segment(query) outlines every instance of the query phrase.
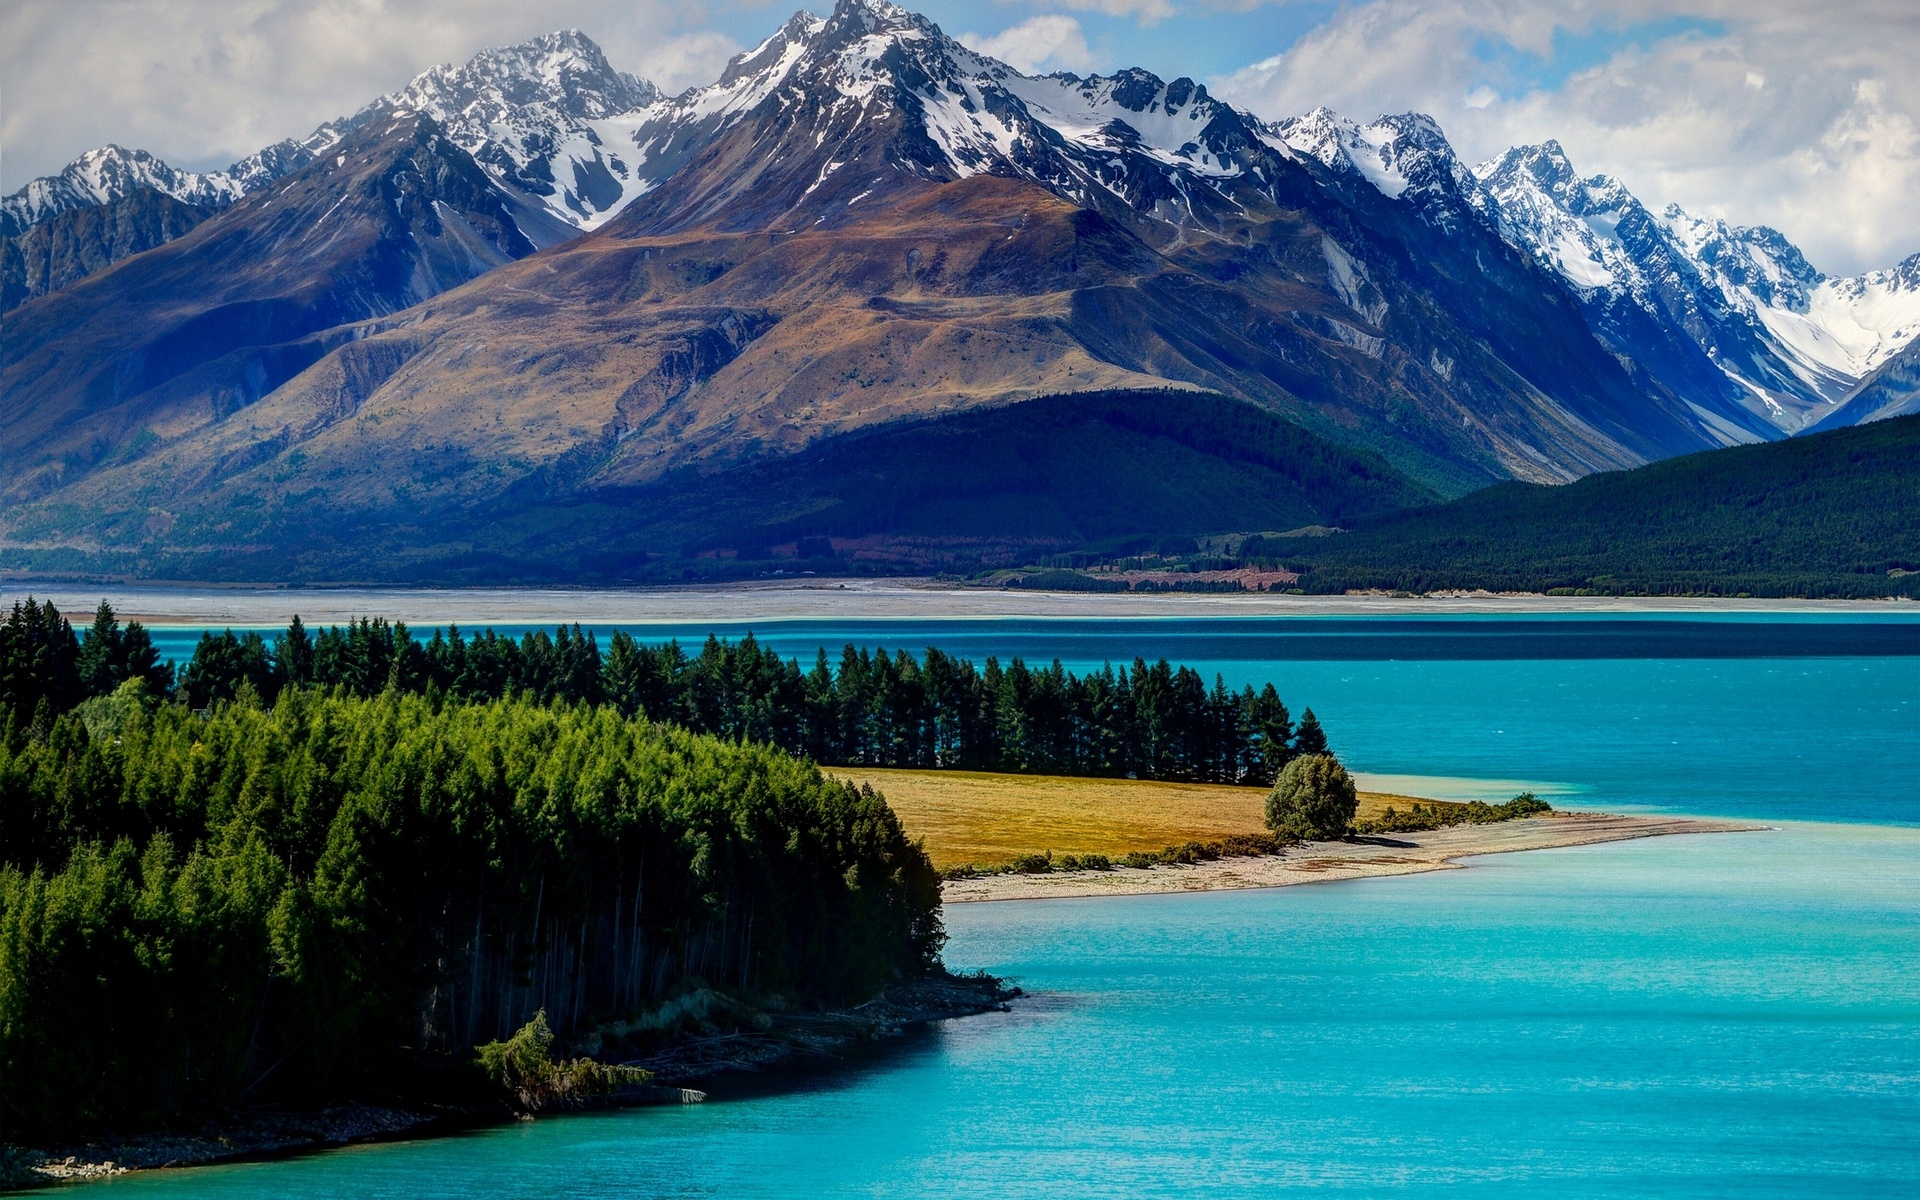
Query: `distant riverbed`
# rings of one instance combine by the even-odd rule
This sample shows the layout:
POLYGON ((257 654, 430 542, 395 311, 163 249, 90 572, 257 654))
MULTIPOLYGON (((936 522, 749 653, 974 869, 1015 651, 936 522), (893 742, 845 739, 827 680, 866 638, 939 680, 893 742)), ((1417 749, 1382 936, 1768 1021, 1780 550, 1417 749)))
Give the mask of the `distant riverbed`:
POLYGON ((1901 601, 1819 601, 1462 595, 1443 598, 1318 597, 1265 594, 1155 594, 1059 593, 962 587, 927 579, 825 580, 750 583, 719 587, 620 589, 227 588, 7 583, 2 590, 12 600, 31 593, 73 614, 88 613, 105 596, 124 614, 155 625, 281 626, 296 612, 311 625, 381 615, 418 625, 456 622, 464 626, 565 622, 588 624, 729 624, 800 620, 892 620, 1044 618, 1183 618, 1237 616, 1393 616, 1575 614, 1848 614, 1856 619, 1920 619, 1920 603, 1901 601))

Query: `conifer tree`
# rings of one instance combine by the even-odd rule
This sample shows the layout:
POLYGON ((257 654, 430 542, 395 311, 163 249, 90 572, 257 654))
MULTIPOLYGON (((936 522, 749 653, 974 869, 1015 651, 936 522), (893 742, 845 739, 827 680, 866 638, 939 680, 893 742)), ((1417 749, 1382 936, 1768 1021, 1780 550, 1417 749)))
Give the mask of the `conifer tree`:
POLYGON ((1293 751, 1296 756, 1318 755, 1328 753, 1327 739, 1319 721, 1309 707, 1304 711, 1294 738, 1293 751))
POLYGON ((97 608, 93 622, 81 642, 76 664, 82 692, 89 697, 110 694, 125 678, 125 653, 124 636, 114 611, 107 600, 102 599, 97 608))
POLYGON ((299 615, 295 613, 285 634, 276 643, 274 656, 280 675, 286 684, 300 686, 314 681, 314 656, 313 643, 299 615))
POLYGON ((0 625, 0 706, 15 713, 22 722, 31 721, 43 702, 54 715, 67 710, 84 697, 79 670, 79 643, 70 624, 49 601, 37 605, 30 596, 23 602, 16 601, 4 625, 0 625))

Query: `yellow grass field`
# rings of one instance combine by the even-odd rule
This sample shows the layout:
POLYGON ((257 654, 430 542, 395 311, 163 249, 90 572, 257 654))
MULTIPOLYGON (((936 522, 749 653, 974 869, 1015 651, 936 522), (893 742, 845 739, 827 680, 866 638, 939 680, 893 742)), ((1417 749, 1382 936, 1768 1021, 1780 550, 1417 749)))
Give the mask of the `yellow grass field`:
MULTIPOLYGON (((1123 855, 1132 851, 1150 851, 1191 841, 1217 841, 1231 834, 1263 832, 1266 789, 1203 784, 945 771, 836 767, 826 772, 853 783, 866 783, 885 796, 911 836, 923 839, 936 867, 997 864, 1031 853, 1123 855)), ((1377 816, 1389 803, 1404 810, 1414 802, 1410 797, 1361 792, 1360 816, 1377 816)))

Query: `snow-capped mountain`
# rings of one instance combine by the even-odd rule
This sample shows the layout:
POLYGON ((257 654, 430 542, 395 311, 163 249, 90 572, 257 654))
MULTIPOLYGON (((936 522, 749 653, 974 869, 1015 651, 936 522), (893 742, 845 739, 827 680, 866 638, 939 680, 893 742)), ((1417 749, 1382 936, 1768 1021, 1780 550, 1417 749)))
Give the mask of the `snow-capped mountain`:
POLYGON ((651 83, 612 69, 599 47, 578 30, 564 30, 515 46, 484 51, 462 66, 442 65, 421 73, 405 87, 373 101, 351 116, 325 122, 305 137, 285 139, 239 160, 223 171, 199 173, 178 170, 145 152, 109 146, 87 153, 56 175, 35 180, 0 202, 0 236, 14 236, 72 207, 109 203, 144 185, 196 206, 219 208, 310 165, 352 132, 376 120, 416 111, 430 116, 499 183, 571 227, 592 229, 644 189, 620 154, 607 152, 597 125, 656 103, 661 95, 651 83))
POLYGON ((1777 231, 1694 217, 1674 204, 1655 214, 1609 175, 1579 176, 1557 142, 1517 148, 1475 169, 1491 199, 1489 213, 1511 241, 1561 275, 1591 307, 1630 304, 1656 320, 1683 331, 1714 366, 1743 390, 1748 407, 1789 434, 1821 419, 1866 376, 1920 334, 1920 255, 1897 267, 1849 278, 1827 278, 1777 231))
POLYGON ((436 118, 452 138, 501 183, 541 200, 553 215, 580 228, 594 228, 644 189, 630 164, 604 141, 598 124, 644 109, 662 98, 652 83, 613 69, 597 45, 578 30, 564 30, 515 46, 484 51, 462 66, 441 65, 419 75, 408 86, 377 101, 361 116, 384 111, 421 111, 436 118))
POLYGON ((1654 213, 1609 175, 1580 176, 1557 141, 1517 148, 1469 170, 1431 119, 1419 114, 1385 116, 1364 125, 1324 108, 1268 126, 1270 137, 1342 177, 1409 204, 1438 227, 1451 229, 1468 209, 1494 225, 1505 239, 1560 277, 1578 298, 1595 333, 1616 353, 1661 381, 1731 442, 1791 434, 1820 421, 1866 377, 1920 334, 1920 255, 1895 268, 1848 278, 1827 278, 1776 230, 1697 218, 1675 205, 1654 213))
MULTIPOLYGON (((799 13, 710 85, 661 99, 565 34, 427 74, 351 117, 234 166, 252 190, 190 233, 16 309, 0 364, 0 492, 69 512, 127 513, 128 538, 170 538, 214 554, 238 536, 219 513, 254 512, 250 546, 304 545, 303 534, 398 521, 425 548, 539 511, 582 547, 627 524, 630 547, 681 546, 841 518, 795 502, 763 468, 883 433, 954 446, 949 420, 1073 398, 1138 397, 1099 438, 1167 441, 1170 504, 1218 487, 1212 459, 1250 455, 1283 474, 1301 468, 1288 426, 1362 454, 1361 475, 1450 495, 1503 478, 1555 482, 1760 436, 1708 404, 1692 405, 1607 351, 1573 292, 1486 219, 1485 183, 1461 166, 1434 122, 1414 114, 1353 127, 1326 113, 1275 128, 1212 98, 1198 83, 1139 72, 1031 77, 949 39, 931 22, 883 0, 839 0, 830 16, 799 13), (682 514, 670 491, 691 472, 739 502, 724 527, 682 514), (523 204, 575 234, 558 246, 528 230, 523 204)), ((913 468, 913 482, 997 495, 991 464, 1006 445, 985 434, 975 477, 943 449, 913 468)), ((1068 509, 1034 518, 995 516, 991 536, 1094 537, 1068 509)), ((862 531, 897 484, 879 478, 837 512, 862 531)), ((1097 469, 1077 483, 1124 509, 1141 489, 1125 475, 1097 469)), ((510 560, 517 532, 491 543, 510 560)))
POLYGON ((109 204, 140 188, 151 188, 186 204, 210 208, 225 207, 245 191, 225 173, 200 174, 179 170, 145 152, 109 145, 81 155, 58 174, 32 180, 20 190, 0 200, 0 237, 11 237, 73 208, 109 204))
POLYGON ((1316 160, 1339 177, 1368 183, 1385 196, 1417 206, 1445 227, 1463 216, 1463 207, 1478 208, 1481 189, 1478 179, 1459 160, 1436 120, 1420 112, 1383 116, 1365 125, 1322 107, 1302 116, 1271 123, 1265 130, 1268 139, 1297 154, 1316 160))
MULTIPOLYGON (((762 44, 734 59, 717 82, 599 126, 606 133, 622 128, 649 186, 672 175, 688 160, 773 99, 792 119, 814 125, 820 147, 847 138, 881 113, 903 113, 911 126, 911 146, 895 156, 891 168, 924 178, 962 178, 983 174, 1029 179, 1087 206, 1122 205, 1133 211, 1179 222, 1201 219, 1207 209, 1225 203, 1215 184, 1261 177, 1255 125, 1187 78, 1165 82, 1140 69, 1083 78, 1068 73, 1030 78, 947 37, 930 20, 882 0, 843 4, 825 19, 803 11, 762 44)), ((825 186, 847 161, 841 156, 824 164, 808 195, 825 186)))

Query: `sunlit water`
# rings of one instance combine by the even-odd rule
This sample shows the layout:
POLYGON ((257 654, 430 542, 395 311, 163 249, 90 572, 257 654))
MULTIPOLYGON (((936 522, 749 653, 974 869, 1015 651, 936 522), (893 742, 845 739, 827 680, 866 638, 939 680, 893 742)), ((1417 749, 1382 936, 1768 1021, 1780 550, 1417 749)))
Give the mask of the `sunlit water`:
MULTIPOLYGON (((769 631, 784 650, 849 640, 1066 659, 1071 667, 1164 653, 1243 683, 1273 678, 1295 709, 1313 706, 1349 763, 1380 776, 1421 776, 1457 794, 1548 784, 1582 804, 1877 824, 1783 824, 1770 832, 1671 838, 1487 858, 1462 871, 1264 891, 964 906, 948 909, 950 963, 1012 976, 1034 994, 1011 1013, 950 1022, 898 1049, 799 1081, 721 1083, 707 1105, 555 1119, 448 1139, 352 1149, 303 1159, 146 1176, 102 1185, 115 1194, 385 1197, 1255 1195, 1292 1185, 1354 1195, 1913 1196, 1920 1170, 1920 672, 1906 624, 1877 644, 1796 644, 1790 626, 1745 631, 1750 657, 1687 657, 1686 629, 1613 635, 1615 658, 1431 657, 1416 632, 1392 634, 1393 658, 1327 659, 1262 631, 1184 630, 1166 623, 997 627, 804 627, 769 631)), ((1540 631, 1472 630, 1525 646, 1540 631)), ((1727 634, 1697 627, 1693 653, 1727 634)))

